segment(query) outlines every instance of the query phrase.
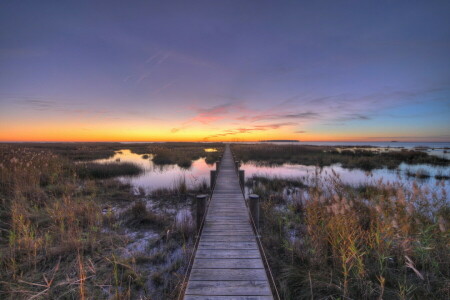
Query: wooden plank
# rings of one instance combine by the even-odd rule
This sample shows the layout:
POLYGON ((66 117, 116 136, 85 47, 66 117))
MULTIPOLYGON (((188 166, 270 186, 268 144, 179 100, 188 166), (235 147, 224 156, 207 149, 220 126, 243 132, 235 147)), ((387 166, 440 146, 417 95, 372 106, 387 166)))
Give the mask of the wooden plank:
POLYGON ((213 296, 215 295, 226 296, 240 296, 244 295, 251 296, 270 296, 271 292, 267 280, 263 281, 189 281, 186 293, 188 295, 209 295, 213 296))
POLYGON ((233 225, 241 225, 250 224, 250 221, 248 220, 208 220, 208 223, 214 225, 228 225, 226 224, 233 225))
POLYGON ((196 258, 193 265, 192 269, 264 269, 261 258, 251 259, 247 259, 249 258, 244 259, 224 258, 221 259, 217 258, 212 259, 202 258, 196 258))
POLYGON ((272 296, 234 296, 230 299, 231 298, 228 296, 212 296, 192 295, 186 295, 184 299, 189 300, 274 300, 272 296))
POLYGON ((256 243, 257 242, 203 242, 199 244, 198 249, 221 249, 225 250, 244 249, 259 249, 256 243))
POLYGON ((202 235, 225 235, 229 234, 238 235, 253 235, 253 231, 251 229, 237 230, 225 230, 221 229, 223 230, 203 230, 202 235))
POLYGON ((254 235, 229 235, 232 233, 230 232, 229 231, 227 235, 202 235, 201 237, 201 241, 204 242, 247 242, 256 241, 256 239, 254 235))
POLYGON ((220 250, 202 249, 198 249, 196 254, 196 258, 260 258, 260 255, 259 250, 255 249, 251 250, 252 249, 240 250, 220 250))
POLYGON ((203 281, 212 281, 224 280, 229 281, 236 280, 246 280, 250 281, 254 280, 261 281, 267 280, 266 275, 264 269, 230 269, 226 270, 226 272, 222 269, 192 269, 190 277, 190 280, 203 281))

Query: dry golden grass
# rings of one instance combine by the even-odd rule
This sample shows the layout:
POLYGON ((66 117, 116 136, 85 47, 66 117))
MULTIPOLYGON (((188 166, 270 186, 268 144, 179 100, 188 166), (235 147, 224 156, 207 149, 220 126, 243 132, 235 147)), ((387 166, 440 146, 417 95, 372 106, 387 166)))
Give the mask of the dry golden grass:
POLYGON ((410 188, 400 183, 385 183, 380 180, 375 187, 371 186, 355 188, 344 185, 335 173, 326 179, 311 178, 307 183, 309 188, 295 194, 290 201, 282 201, 275 191, 266 194, 262 207, 264 218, 262 230, 263 241, 270 254, 270 261, 277 275, 277 279, 286 299, 336 298, 353 299, 448 299, 450 295, 450 230, 450 208, 443 182, 439 183, 435 190, 413 184, 410 188))
MULTIPOLYGON (((176 297, 181 277, 185 267, 184 256, 189 255, 193 232, 189 224, 178 223, 169 215, 161 215, 146 209, 142 202, 136 201, 141 196, 133 196, 130 192, 130 187, 113 180, 92 180, 80 177, 78 165, 71 160, 55 154, 51 149, 36 147, 28 148, 21 145, 0 145, 0 299, 138 299, 142 294, 169 299, 176 297), (152 272, 139 265, 137 257, 122 257, 120 253, 130 241, 124 229, 153 230, 162 232, 155 245, 147 245, 161 249, 162 257, 180 255, 180 259, 172 261, 160 260, 150 262, 165 267, 152 272), (115 203, 126 205, 134 203, 125 214, 117 214, 109 208, 115 203), (147 285, 152 273, 157 274, 162 281, 159 285, 154 284, 150 291, 147 285), (178 249, 183 249, 182 254, 178 254, 178 249)), ((186 197, 178 197, 190 193, 183 182, 176 182, 176 194, 170 193, 166 197, 175 197, 174 203, 187 202, 186 197)), ((140 261, 148 267, 149 260, 143 257, 140 261)), ((56 149, 62 152, 64 147, 56 149)))

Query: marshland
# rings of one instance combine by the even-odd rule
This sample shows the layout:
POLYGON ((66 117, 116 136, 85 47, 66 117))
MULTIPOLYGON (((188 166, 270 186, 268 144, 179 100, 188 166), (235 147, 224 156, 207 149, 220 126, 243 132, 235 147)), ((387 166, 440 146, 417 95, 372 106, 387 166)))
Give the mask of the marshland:
MULTIPOLYGON (((189 260, 193 253, 196 236, 194 199, 197 194, 210 193, 209 176, 224 149, 224 143, 5 143, 0 145, 0 218, 1 299, 176 299, 183 287, 189 260)), ((236 144, 230 146, 246 175, 245 192, 259 194, 261 218, 258 229, 280 294, 283 299, 443 299, 450 297, 450 244, 449 159, 416 149, 396 149, 392 151, 365 148, 303 145, 263 144, 236 144)))
POLYGON ((450 0, 259 1, 110 1, 100 0, 54 1, 0 1, 0 300, 185 300, 293 300, 302 299, 333 300, 450 299, 450 0))

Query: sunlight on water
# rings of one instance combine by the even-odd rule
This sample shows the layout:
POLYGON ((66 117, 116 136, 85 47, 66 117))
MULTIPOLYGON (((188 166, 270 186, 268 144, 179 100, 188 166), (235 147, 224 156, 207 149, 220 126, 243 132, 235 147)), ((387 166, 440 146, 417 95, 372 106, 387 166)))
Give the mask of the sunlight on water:
POLYGON ((219 151, 215 148, 205 148, 204 151, 207 152, 216 152, 219 151))

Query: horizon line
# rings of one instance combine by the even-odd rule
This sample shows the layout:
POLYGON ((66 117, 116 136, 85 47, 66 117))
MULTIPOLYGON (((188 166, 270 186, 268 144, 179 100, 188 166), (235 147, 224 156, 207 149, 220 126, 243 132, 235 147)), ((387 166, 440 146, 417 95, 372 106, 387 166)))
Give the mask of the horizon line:
MULTIPOLYGON (((269 141, 271 140, 263 141, 193 141, 130 141, 71 141, 46 141, 42 140, 40 141, 0 141, 0 143, 272 143, 283 143, 282 141, 269 141)), ((324 143, 322 142, 329 143, 333 142, 340 143, 371 143, 369 142, 378 143, 450 143, 450 140, 446 141, 419 141, 409 140, 405 141, 391 140, 381 140, 377 141, 371 140, 357 140, 359 141, 351 140, 316 140, 314 141, 310 140, 306 141, 296 140, 286 141, 285 143, 324 143)))

